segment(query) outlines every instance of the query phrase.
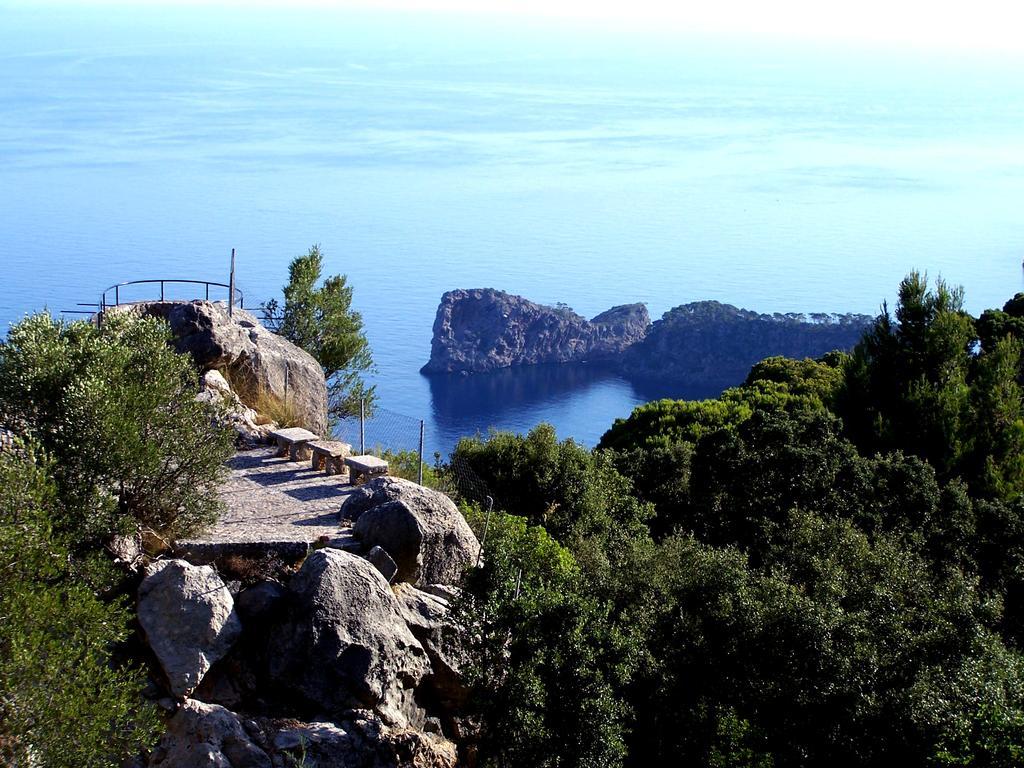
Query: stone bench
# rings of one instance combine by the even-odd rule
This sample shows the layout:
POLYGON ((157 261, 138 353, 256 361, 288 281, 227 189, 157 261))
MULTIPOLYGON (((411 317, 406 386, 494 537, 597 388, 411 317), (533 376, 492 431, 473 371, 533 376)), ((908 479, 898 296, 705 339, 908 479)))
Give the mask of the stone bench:
POLYGON ((280 457, 287 455, 291 461, 296 461, 308 459, 310 455, 308 443, 314 440, 319 440, 319 436, 303 428, 286 428, 271 432, 270 437, 275 440, 278 448, 276 455, 280 457))
POLYGON ((349 467, 350 477, 350 483, 355 486, 360 479, 369 479, 374 476, 385 475, 388 473, 388 462, 382 459, 372 455, 358 455, 345 458, 345 464, 349 467))
POLYGON ((312 453, 311 464, 313 470, 317 471, 323 468, 328 475, 335 474, 340 474, 345 470, 344 458, 351 454, 351 445, 340 441, 314 440, 307 444, 312 453))

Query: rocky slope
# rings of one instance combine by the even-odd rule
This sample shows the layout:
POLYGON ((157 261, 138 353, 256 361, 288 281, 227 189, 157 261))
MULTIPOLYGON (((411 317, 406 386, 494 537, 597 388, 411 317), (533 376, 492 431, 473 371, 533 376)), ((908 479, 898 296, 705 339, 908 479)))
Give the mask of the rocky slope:
POLYGON ((491 289, 455 290, 444 294, 435 319, 430 361, 422 369, 424 373, 487 372, 507 367, 538 364, 601 361, 610 363, 628 378, 668 381, 732 384, 741 382, 753 364, 774 354, 797 358, 816 357, 834 349, 850 350, 874 319, 869 316, 822 314, 763 314, 712 301, 692 303, 673 308, 651 326, 645 306, 638 304, 616 307, 588 321, 570 310, 539 305, 524 298, 491 289))
POLYGON ((430 361, 421 369, 425 373, 482 372, 520 365, 593 361, 615 359, 628 347, 644 337, 650 322, 646 308, 641 304, 617 306, 589 320, 567 308, 543 306, 521 297, 492 289, 451 290, 443 295, 435 320, 430 361))
POLYGON ((655 322, 643 340, 630 348, 621 358, 621 369, 624 375, 634 378, 655 378, 680 382, 719 382, 726 386, 741 382, 754 364, 767 357, 778 355, 794 358, 818 357, 832 350, 848 350, 854 346, 874 320, 868 315, 834 315, 762 314, 713 301, 703 301, 679 306, 665 313, 661 319, 655 322))
POLYGON ((136 610, 151 666, 151 696, 168 714, 165 733, 152 753, 136 761, 137 768, 282 768, 299 764, 343 768, 454 768, 459 757, 455 741, 473 728, 460 714, 467 692, 461 678, 461 632, 449 617, 449 599, 459 593, 455 583, 479 555, 479 544, 450 498, 399 478, 374 479, 351 497, 339 515, 356 522, 377 519, 372 527, 356 529, 362 547, 358 552, 327 548, 312 551, 295 571, 283 566, 267 572, 234 559, 203 566, 178 559, 152 561, 139 575, 136 610), (415 568, 381 568, 395 561, 415 568))

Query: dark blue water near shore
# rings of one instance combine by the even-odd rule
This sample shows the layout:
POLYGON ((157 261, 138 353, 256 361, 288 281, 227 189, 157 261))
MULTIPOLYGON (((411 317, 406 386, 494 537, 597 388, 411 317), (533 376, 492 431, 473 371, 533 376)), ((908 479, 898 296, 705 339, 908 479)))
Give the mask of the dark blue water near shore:
POLYGON ((526 429, 542 419, 589 444, 616 418, 650 397, 714 394, 659 385, 640 387, 597 368, 542 368, 471 377, 423 378, 435 308, 442 292, 455 287, 498 287, 550 305, 563 300, 588 317, 616 304, 645 301, 655 317, 676 304, 712 298, 760 311, 876 311, 908 270, 918 267, 965 286, 971 311, 999 304, 1020 288, 1024 240, 1024 71, 1017 62, 989 62, 726 47, 688 41, 645 41, 423 16, 213 16, 205 11, 150 13, 21 12, 5 9, 0 31, 0 324, 42 307, 69 309, 117 281, 149 277, 226 278, 229 249, 238 248, 239 282, 250 304, 273 297, 285 280, 288 260, 319 241, 330 271, 348 274, 378 362, 377 384, 383 406, 427 421, 428 450, 446 450, 459 435, 493 427, 526 429))

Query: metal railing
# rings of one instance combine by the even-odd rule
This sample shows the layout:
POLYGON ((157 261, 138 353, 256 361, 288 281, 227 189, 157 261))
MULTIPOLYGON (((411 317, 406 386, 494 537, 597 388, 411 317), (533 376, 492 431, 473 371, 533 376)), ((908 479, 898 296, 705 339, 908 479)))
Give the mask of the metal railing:
POLYGON ((205 299, 209 300, 211 287, 227 289, 236 299, 237 306, 244 309, 244 296, 241 290, 230 285, 217 282, 197 280, 177 279, 151 279, 122 282, 111 286, 102 292, 99 307, 101 311, 112 306, 116 306, 121 303, 120 296, 121 288, 128 286, 141 285, 159 285, 160 295, 160 301, 165 301, 166 285, 178 284, 204 285, 205 299), (113 301, 108 300, 113 291, 113 301))

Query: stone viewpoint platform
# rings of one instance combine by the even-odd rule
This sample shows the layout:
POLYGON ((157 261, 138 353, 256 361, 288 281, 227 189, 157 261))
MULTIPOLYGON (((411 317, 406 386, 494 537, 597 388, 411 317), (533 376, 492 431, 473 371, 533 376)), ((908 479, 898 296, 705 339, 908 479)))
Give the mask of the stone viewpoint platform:
POLYGON ((354 490, 345 476, 329 475, 313 470, 308 461, 294 462, 276 456, 276 447, 266 447, 236 453, 228 462, 230 473, 220 490, 226 509, 219 522, 202 535, 177 542, 176 553, 194 563, 210 562, 226 555, 257 556, 272 554, 287 560, 300 559, 316 544, 350 550, 358 548, 351 534, 351 524, 339 519, 339 510, 346 497, 354 490))

